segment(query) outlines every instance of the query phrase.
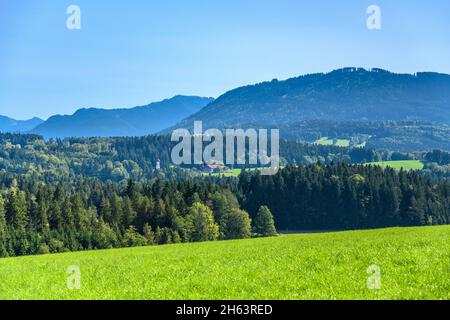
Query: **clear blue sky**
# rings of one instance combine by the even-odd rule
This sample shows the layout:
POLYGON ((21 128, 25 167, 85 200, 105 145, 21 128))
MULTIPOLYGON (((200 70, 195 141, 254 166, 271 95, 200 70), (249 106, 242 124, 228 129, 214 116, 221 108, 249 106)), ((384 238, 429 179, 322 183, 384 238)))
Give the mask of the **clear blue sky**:
POLYGON ((54 114, 70 114, 80 107, 131 107, 181 94, 216 97, 232 88, 275 78, 282 79, 308 73, 327 71, 345 66, 378 67, 398 72, 434 71, 450 73, 450 0, 373 0, 369 1, 361 0, 167 0, 163 1, 141 0, 57 0, 0 0, 0 114, 22 119, 38 116, 44 118, 54 114), (380 5, 382 12, 382 31, 369 31, 366 27, 366 8, 372 4, 380 5), (66 28, 66 9, 71 3, 81 7, 81 30, 71 31, 66 28))

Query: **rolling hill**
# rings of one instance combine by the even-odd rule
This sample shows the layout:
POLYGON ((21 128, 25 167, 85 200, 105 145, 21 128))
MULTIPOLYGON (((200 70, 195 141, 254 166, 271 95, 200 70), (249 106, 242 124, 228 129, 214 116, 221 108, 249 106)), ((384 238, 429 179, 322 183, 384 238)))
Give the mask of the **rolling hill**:
POLYGON ((202 110, 179 123, 176 127, 192 127, 194 120, 202 120, 205 128, 245 127, 249 123, 260 126, 282 126, 296 122, 307 120, 360 121, 383 121, 390 120, 397 121, 412 120, 429 121, 450 124, 450 75, 436 73, 396 74, 380 69, 345 68, 326 73, 312 74, 281 81, 276 80, 234 89, 221 96, 202 110))
POLYGON ((169 245, 165 246, 132 248, 0 259, 0 299, 137 299, 141 300, 186 299, 217 299, 222 300, 263 299, 364 299, 449 299, 448 278, 449 226, 404 228, 317 234, 288 235, 274 238, 169 245), (73 290, 75 270, 79 270, 79 290, 73 290), (378 288, 373 275, 378 267, 381 272, 378 288))
POLYGON ((93 108, 77 110, 73 115, 58 115, 50 117, 49 119, 32 130, 31 133, 40 134, 46 138, 85 137, 131 136, 141 136, 156 133, 168 127, 173 125, 192 114, 198 111, 211 102, 214 99, 210 98, 183 96, 175 96, 173 98, 143 106, 127 109, 113 109, 109 110, 93 108))
POLYGON ((19 133, 26 132, 34 128, 45 121, 41 120, 43 119, 36 118, 36 117, 29 120, 17 120, 4 116, 0 116, 0 132, 2 132, 19 133))

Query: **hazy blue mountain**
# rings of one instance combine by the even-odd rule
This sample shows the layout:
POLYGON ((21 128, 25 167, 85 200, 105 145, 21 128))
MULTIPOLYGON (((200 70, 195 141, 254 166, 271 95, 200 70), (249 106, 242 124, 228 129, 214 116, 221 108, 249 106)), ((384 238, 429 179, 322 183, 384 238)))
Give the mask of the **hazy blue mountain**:
POLYGON ((199 111, 213 100, 212 98, 181 96, 175 96, 173 98, 143 106, 127 109, 111 109, 111 110, 91 108, 78 110, 72 115, 59 115, 53 116, 30 132, 39 134, 47 138, 57 137, 61 138, 68 137, 97 137, 120 136, 139 136, 157 133, 165 128, 172 126, 183 119, 199 111))
POLYGON ((192 127, 194 120, 203 120, 204 127, 217 128, 246 126, 247 124, 260 125, 281 126, 304 120, 365 121, 404 120, 412 120, 433 121, 450 124, 450 75, 434 73, 398 74, 379 69, 367 70, 359 68, 346 68, 331 72, 307 75, 282 81, 275 80, 243 87, 227 92, 203 109, 175 126, 176 127, 192 127))
POLYGON ((44 122, 42 119, 36 118, 37 117, 27 120, 17 120, 4 116, 0 116, 0 132, 6 132, 17 133, 26 132, 34 128, 44 122))

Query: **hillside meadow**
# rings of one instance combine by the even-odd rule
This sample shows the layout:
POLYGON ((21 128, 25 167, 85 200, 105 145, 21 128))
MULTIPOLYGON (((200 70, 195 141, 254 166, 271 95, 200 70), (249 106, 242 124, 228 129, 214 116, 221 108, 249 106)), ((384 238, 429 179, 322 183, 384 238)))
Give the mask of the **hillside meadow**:
POLYGON ((367 165, 380 166, 386 168, 390 168, 398 170, 422 170, 424 167, 424 163, 418 160, 404 160, 402 161, 393 161, 377 162, 367 163, 367 165))
MULTIPOLYGON (((400 170, 402 169, 407 171, 412 170, 422 170, 424 167, 424 162, 417 160, 402 160, 400 161, 392 161, 374 162, 366 163, 365 165, 379 166, 385 168, 391 168, 396 170, 400 170)), ((212 173, 214 174, 206 173, 201 174, 204 176, 227 177, 238 177, 242 171, 242 169, 234 169, 230 171, 225 173, 212 173)), ((258 170, 256 169, 249 168, 245 170, 251 171, 258 170)), ((320 144, 323 145, 333 145, 332 139, 330 144, 320 144)), ((338 143, 344 141, 345 143, 345 140, 339 140, 338 143)), ((342 145, 336 145, 339 146, 344 146, 342 145)))
POLYGON ((185 244, 73 253, 0 259, 0 299, 217 299, 222 300, 245 299, 450 299, 450 226, 403 228, 316 234, 284 235, 274 238, 219 242, 185 244), (73 287, 73 273, 78 267, 80 272, 79 290, 73 287), (379 271, 379 289, 369 289, 368 283, 376 276, 379 271))

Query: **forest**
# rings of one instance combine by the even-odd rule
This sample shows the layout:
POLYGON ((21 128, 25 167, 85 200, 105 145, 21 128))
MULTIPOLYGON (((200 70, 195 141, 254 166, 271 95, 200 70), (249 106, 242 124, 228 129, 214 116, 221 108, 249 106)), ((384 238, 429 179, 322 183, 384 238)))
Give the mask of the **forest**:
POLYGON ((450 183, 446 180, 437 181, 424 177, 413 171, 399 171, 372 166, 341 164, 319 164, 288 166, 274 176, 262 176, 257 172, 244 170, 238 178, 223 179, 204 177, 197 177, 181 179, 166 179, 156 178, 146 182, 136 182, 130 179, 126 183, 104 182, 96 178, 79 177, 63 183, 47 184, 41 181, 4 173, 0 175, 0 253, 3 257, 85 250, 191 242, 237 239, 275 235, 276 231, 323 230, 347 230, 399 226, 416 226, 448 224, 450 220, 450 183))
POLYGON ((450 184, 448 180, 437 180, 426 177, 415 171, 398 171, 389 168, 385 169, 375 166, 340 164, 319 164, 287 167, 274 176, 262 176, 244 172, 239 179, 239 194, 244 209, 251 213, 255 213, 260 205, 266 205, 272 210, 278 230, 347 230, 403 226, 414 226, 448 224, 450 220, 450 184))
MULTIPOLYGON (((79 175, 98 178, 103 181, 113 181, 118 182, 130 179, 141 181, 154 177, 156 164, 159 160, 166 176, 184 176, 189 173, 173 167, 170 160, 170 151, 174 144, 168 136, 123 137, 113 138, 74 138, 45 140, 39 135, 0 134, 0 171, 22 175, 50 182, 59 182, 79 175)), ((334 146, 326 146, 293 141, 281 140, 280 144, 281 164, 310 164, 318 162, 327 163, 337 162, 354 163, 363 163, 380 161, 420 159, 424 156, 420 153, 403 153, 388 151, 383 151, 367 148, 345 148, 334 146)), ((187 166, 186 169, 199 169, 199 166, 187 166)))
POLYGON ((369 148, 379 150, 394 150, 398 152, 417 152, 436 149, 450 151, 450 126, 447 124, 425 121, 344 121, 322 120, 305 120, 284 125, 279 128, 283 138, 294 141, 299 140, 312 142, 323 137, 342 139, 347 139, 353 142, 360 143, 364 143, 369 148))
POLYGON ((152 136, 129 138, 75 138, 46 140, 36 135, 0 134, 0 253, 1 257, 175 243, 237 239, 275 235, 276 231, 327 230, 346 230, 401 226, 441 225, 450 223, 450 182, 447 178, 450 161, 450 154, 440 150, 424 153, 403 153, 362 148, 347 148, 286 141, 280 142, 284 168, 273 176, 261 176, 258 170, 243 170, 238 177, 205 176, 197 173, 198 167, 176 167, 171 165, 169 159, 171 144, 168 136, 152 136), (364 164, 368 161, 421 159, 426 165, 423 171, 399 171, 364 164), (161 169, 155 168, 158 160, 161 164, 161 169))
POLYGON ((63 184, 49 185, 27 178, 18 178, 3 173, 0 177, 1 192, 0 197, 0 256, 4 257, 72 251, 153 245, 186 242, 195 242, 273 236, 276 232, 272 215, 266 206, 262 206, 252 221, 247 212, 241 210, 236 196, 227 188, 218 186, 208 182, 187 180, 179 182, 157 179, 148 184, 135 183, 131 180, 123 187, 116 183, 110 182, 105 183, 95 179, 79 178, 63 184))

